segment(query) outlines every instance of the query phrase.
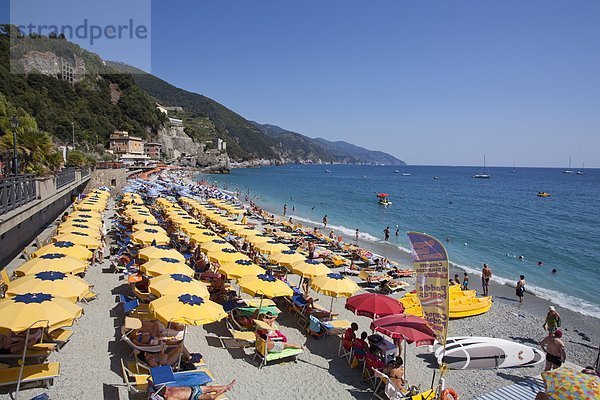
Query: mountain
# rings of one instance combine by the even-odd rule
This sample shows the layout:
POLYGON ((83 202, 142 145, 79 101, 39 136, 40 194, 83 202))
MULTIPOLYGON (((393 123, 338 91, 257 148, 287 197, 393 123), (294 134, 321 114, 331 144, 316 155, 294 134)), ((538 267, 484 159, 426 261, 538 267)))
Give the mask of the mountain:
POLYGON ((304 152, 314 157, 318 157, 324 162, 372 164, 397 165, 405 165, 404 161, 400 160, 393 156, 383 152, 370 150, 342 141, 333 142, 320 138, 310 138, 301 134, 289 131, 275 125, 265 124, 260 124, 253 122, 262 132, 279 142, 281 147, 292 149, 296 149, 299 153, 304 152))

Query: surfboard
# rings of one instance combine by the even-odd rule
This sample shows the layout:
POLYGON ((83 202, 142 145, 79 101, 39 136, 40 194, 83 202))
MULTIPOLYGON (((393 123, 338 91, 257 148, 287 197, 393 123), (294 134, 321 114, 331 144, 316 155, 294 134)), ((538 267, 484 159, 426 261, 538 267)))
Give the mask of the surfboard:
POLYGON ((442 355, 442 347, 438 345, 434 345, 435 349, 435 355, 440 365, 444 362, 452 369, 479 369, 508 368, 535 365, 543 361, 545 357, 544 353, 537 349, 517 343, 502 339, 481 337, 461 337, 457 338, 451 338, 451 342, 447 344, 445 355, 442 355))

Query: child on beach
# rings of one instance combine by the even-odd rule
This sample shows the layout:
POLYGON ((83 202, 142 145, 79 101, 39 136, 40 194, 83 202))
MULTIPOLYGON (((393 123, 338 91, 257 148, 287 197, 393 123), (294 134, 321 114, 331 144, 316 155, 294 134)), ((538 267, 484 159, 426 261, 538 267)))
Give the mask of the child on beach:
POLYGON ((462 290, 464 290, 464 291, 468 290, 468 286, 469 282, 468 274, 465 272, 464 274, 462 286, 462 290))
POLYGON ((516 285, 516 294, 519 299, 519 303, 523 303, 524 299, 525 285, 526 284, 525 277, 524 275, 520 275, 520 278, 516 285))

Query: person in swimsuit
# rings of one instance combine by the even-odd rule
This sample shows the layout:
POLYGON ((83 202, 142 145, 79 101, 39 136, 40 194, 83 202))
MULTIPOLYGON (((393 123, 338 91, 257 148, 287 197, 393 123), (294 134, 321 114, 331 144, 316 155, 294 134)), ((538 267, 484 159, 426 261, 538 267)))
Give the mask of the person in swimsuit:
POLYGON ((519 303, 523 304, 524 298, 525 286, 526 282, 525 277, 524 275, 520 275, 520 278, 516 285, 516 294, 519 299, 519 303))
POLYGON ((165 387, 164 400, 212 400, 217 398, 231 389, 236 381, 234 380, 227 385, 200 386, 188 387, 165 387))
POLYGON ((467 272, 464 272, 462 287, 462 291, 463 290, 465 291, 469 289, 468 288, 469 280, 467 272))
POLYGON ((398 389, 402 388, 404 385, 404 375, 403 360, 399 355, 395 360, 391 361, 384 369, 384 372, 386 372, 394 386, 398 389))
POLYGON ((546 362, 544 371, 551 370, 560 367, 566 358, 565 347, 563 341, 561 340, 562 336, 562 330, 555 330, 554 334, 550 334, 540 342, 540 346, 542 350, 546 352, 546 362))
POLYGON ((489 296, 489 292, 490 280, 492 276, 492 271, 488 266, 485 262, 482 271, 482 278, 483 296, 485 297, 489 296))

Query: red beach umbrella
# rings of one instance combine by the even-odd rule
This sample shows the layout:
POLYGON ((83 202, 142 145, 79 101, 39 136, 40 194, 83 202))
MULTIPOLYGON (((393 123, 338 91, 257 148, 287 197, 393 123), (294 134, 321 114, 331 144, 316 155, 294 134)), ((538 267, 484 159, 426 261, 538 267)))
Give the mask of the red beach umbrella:
POLYGON ((371 330, 381 333, 394 339, 399 339, 411 343, 416 342, 416 346, 427 345, 432 345, 435 340, 435 335, 424 319, 415 316, 402 314, 397 314, 380 318, 372 322, 370 326, 371 330))
POLYGON ((345 308, 353 312, 357 315, 364 316, 374 319, 390 315, 399 314, 403 313, 404 309, 403 305, 397 300, 382 294, 370 293, 365 293, 349 297, 346 302, 345 308))

